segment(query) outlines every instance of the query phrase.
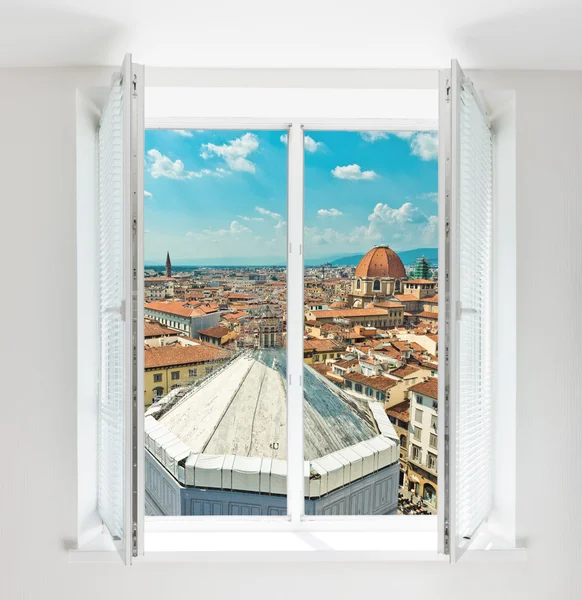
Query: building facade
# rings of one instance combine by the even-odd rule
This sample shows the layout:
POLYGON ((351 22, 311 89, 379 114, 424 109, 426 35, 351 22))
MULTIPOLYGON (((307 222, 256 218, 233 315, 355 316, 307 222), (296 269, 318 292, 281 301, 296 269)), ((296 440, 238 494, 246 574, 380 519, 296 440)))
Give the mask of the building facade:
POLYGON ((144 403, 146 407, 156 402, 167 394, 173 389, 184 386, 205 378, 230 357, 230 353, 225 350, 209 347, 205 345, 183 345, 179 343, 168 345, 151 347, 146 345, 144 349, 144 403))
POLYGON ((416 495, 424 499, 428 506, 437 509, 437 469, 438 447, 438 380, 434 377, 410 387, 410 416, 408 462, 408 489, 416 495))
POLYGON ((181 332, 195 339, 199 339, 199 331, 218 325, 221 315, 217 305, 213 303, 203 303, 199 301, 194 300, 185 302, 181 301, 149 302, 145 304, 144 309, 145 316, 155 320, 168 327, 181 332))

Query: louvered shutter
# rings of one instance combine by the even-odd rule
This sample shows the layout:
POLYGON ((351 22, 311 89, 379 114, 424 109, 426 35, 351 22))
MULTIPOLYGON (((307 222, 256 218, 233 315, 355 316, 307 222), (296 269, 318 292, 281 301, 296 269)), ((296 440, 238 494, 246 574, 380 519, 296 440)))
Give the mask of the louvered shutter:
POLYGON ((120 73, 114 74, 107 100, 100 119, 98 140, 99 314, 100 348, 98 451, 98 510, 125 563, 130 561, 133 542, 132 532, 136 517, 132 491, 137 476, 134 470, 136 443, 134 424, 136 420, 135 404, 137 365, 134 346, 137 342, 137 306, 138 296, 134 268, 136 264, 138 236, 135 219, 139 193, 140 178, 136 176, 137 151, 140 132, 136 131, 139 121, 134 114, 141 99, 137 98, 131 57, 127 55, 120 73))
POLYGON ((443 94, 448 95, 448 127, 444 124, 445 136, 440 139, 449 146, 442 158, 450 161, 450 167, 443 166, 449 179, 446 185, 447 255, 445 261, 447 273, 446 292, 448 346, 445 371, 448 401, 445 407, 449 435, 445 473, 448 495, 444 509, 451 557, 456 561, 470 544, 472 538, 489 513, 492 499, 492 281, 493 174, 492 169, 493 135, 484 106, 471 82, 467 78, 454 60, 443 94))

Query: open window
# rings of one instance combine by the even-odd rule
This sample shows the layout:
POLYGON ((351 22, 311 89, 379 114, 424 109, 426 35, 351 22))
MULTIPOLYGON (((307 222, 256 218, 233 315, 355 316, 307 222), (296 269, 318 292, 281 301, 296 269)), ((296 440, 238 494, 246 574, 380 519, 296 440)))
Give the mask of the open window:
MULTIPOLYGON (((127 563, 143 554, 144 535, 172 531, 275 530, 285 532, 351 531, 367 535, 406 530, 397 512, 426 510, 426 521, 412 527, 431 534, 424 551, 457 560, 469 547, 489 516, 493 502, 494 342, 494 153, 491 127, 477 92, 455 63, 441 75, 440 122, 423 119, 327 119, 319 114, 314 119, 176 118, 148 126, 185 144, 200 136, 199 154, 207 165, 194 169, 177 156, 144 146, 143 70, 125 61, 123 76, 116 78, 101 118, 99 155, 101 371, 99 449, 99 513, 127 563), (305 183, 313 176, 312 151, 349 132, 361 141, 391 139, 409 152, 435 152, 439 128, 438 203, 435 188, 423 199, 435 205, 431 226, 438 229, 438 260, 423 255, 398 265, 386 240, 380 240, 364 270, 336 268, 323 254, 311 255, 314 239, 330 240, 327 232, 306 232, 305 183), (222 252, 228 232, 244 242, 253 218, 288 231, 282 264, 258 271, 242 268, 207 271, 200 263, 176 278, 181 266, 163 250, 144 290, 144 202, 158 200, 143 192, 143 156, 174 184, 184 180, 221 180, 234 163, 250 172, 248 156, 240 151, 247 142, 257 145, 263 137, 289 154, 286 208, 265 207, 231 220, 229 228, 198 223, 202 253, 215 233, 222 252), (273 417, 266 402, 244 405, 241 391, 251 370, 260 385, 279 386, 286 412, 276 425, 285 435, 273 434, 273 418, 261 440, 253 430, 256 415, 273 417), (214 408, 224 402, 200 447, 193 448, 168 425, 183 428, 192 404, 214 408), (318 456, 305 457, 305 417, 311 419, 310 428, 320 433, 326 409, 334 417, 347 411, 330 433, 333 444, 319 437, 318 456), (247 418, 228 410, 239 405, 249 414, 249 446, 240 457, 213 434, 232 431, 247 418), (153 355, 188 354, 183 364, 174 359, 143 365, 144 317, 151 322, 153 355), (167 499, 171 521, 152 516, 144 522, 144 510, 153 515, 167 499), (268 454, 257 461, 248 448, 259 443, 268 454), (422 322, 424 331, 389 332, 422 322), (230 395, 221 401, 218 392, 230 386, 230 395), (147 506, 144 486, 153 485, 147 506), (261 289, 268 284, 273 291, 267 297, 261 289), (216 387, 211 399, 204 393, 216 387), (326 284, 335 290, 326 296, 326 284)), ((373 182, 375 172, 347 162, 336 174, 343 182, 373 182)), ((378 215, 378 219, 418 223, 432 215, 424 214, 378 215)), ((345 212, 332 205, 319 207, 318 219, 338 219, 345 212)), ((239 252, 247 251, 251 243, 241 243, 239 252)))

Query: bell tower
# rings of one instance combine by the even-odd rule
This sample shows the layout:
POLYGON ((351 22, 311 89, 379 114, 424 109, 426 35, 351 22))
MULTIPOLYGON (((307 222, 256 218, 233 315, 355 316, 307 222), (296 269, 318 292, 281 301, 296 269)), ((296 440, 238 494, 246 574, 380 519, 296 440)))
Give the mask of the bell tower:
POLYGON ((172 277, 172 266, 170 258, 169 252, 167 252, 166 265, 165 264, 166 270, 166 277, 172 277))

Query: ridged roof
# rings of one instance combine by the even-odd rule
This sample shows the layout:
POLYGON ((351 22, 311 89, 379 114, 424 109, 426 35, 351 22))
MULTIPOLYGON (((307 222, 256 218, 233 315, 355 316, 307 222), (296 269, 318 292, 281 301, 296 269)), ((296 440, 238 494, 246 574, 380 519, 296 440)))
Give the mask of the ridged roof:
POLYGON ((364 255, 357 267, 355 272, 355 276, 364 278, 369 277, 379 277, 402 278, 407 277, 403 263, 396 253, 387 246, 377 246, 364 255))
MULTIPOLYGON (((249 457, 263 457, 285 460, 287 455, 286 432, 287 397, 285 388, 286 374, 286 354, 281 349, 264 349, 245 354, 236 359, 201 386, 195 388, 158 420, 194 452, 215 455, 239 455, 249 457)), ((367 402, 357 401, 327 381, 307 365, 304 369, 304 451, 306 460, 312 460, 376 437, 379 431, 367 402)))

